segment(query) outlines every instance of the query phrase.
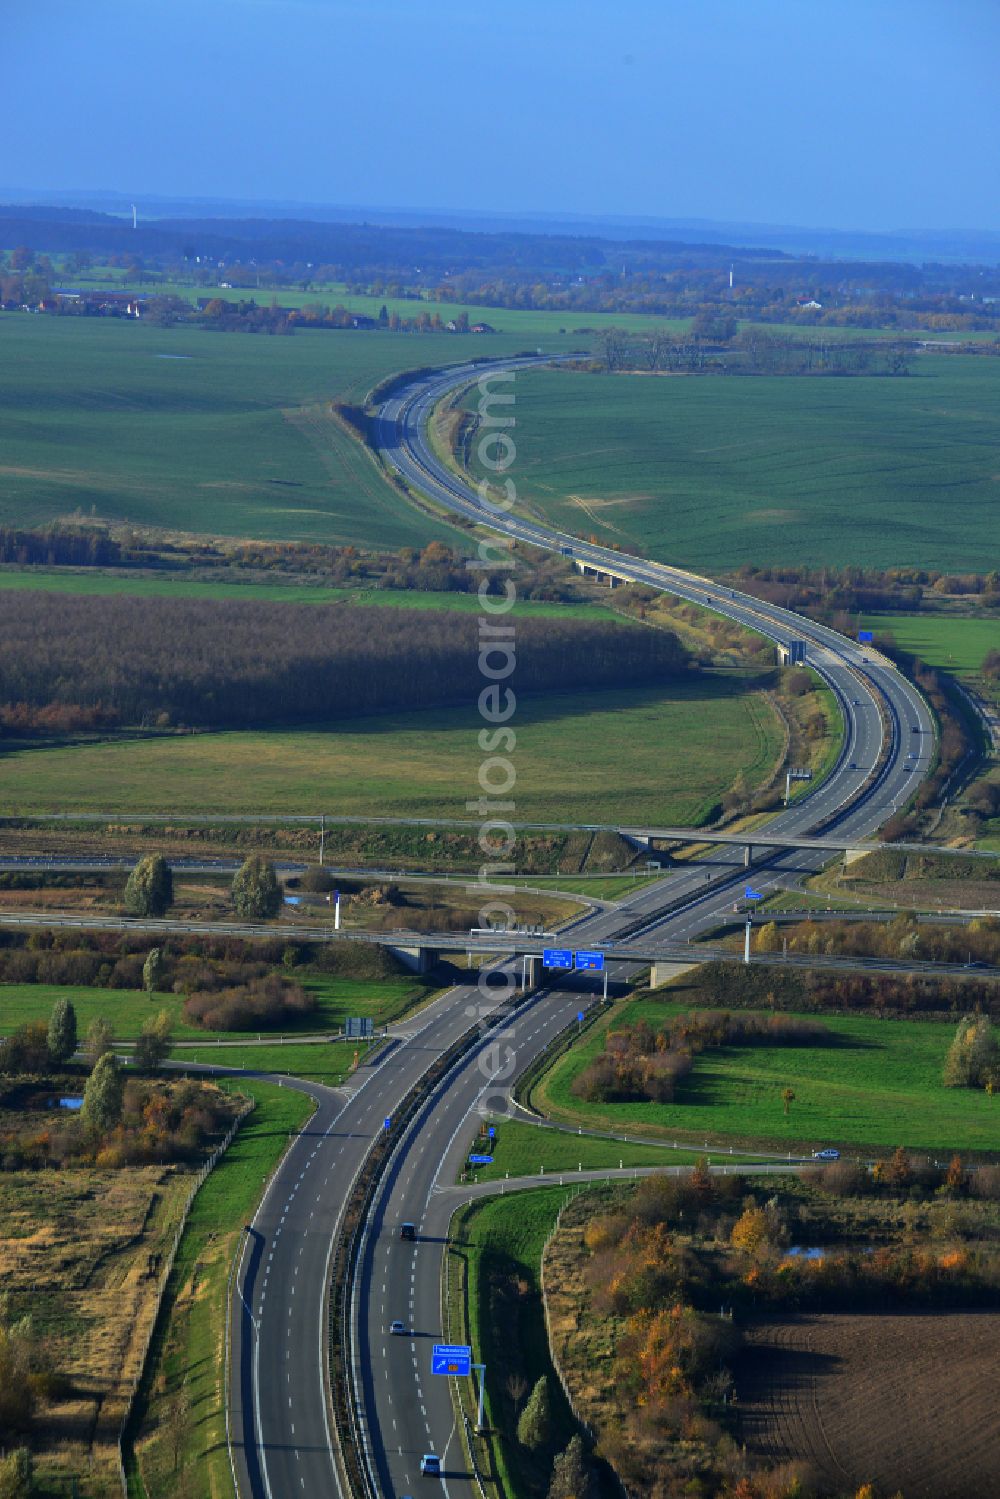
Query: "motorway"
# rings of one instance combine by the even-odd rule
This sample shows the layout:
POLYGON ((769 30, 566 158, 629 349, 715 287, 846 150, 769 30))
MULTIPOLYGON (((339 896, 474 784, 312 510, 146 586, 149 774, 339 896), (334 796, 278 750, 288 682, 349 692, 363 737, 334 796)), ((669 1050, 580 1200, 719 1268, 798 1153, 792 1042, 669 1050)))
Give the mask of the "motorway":
MULTIPOLYGON (((232 1447, 241 1494, 272 1499, 341 1492, 333 1455, 325 1383, 326 1292, 330 1247, 348 1185, 382 1126, 429 1063, 465 1031, 483 998, 474 986, 458 986, 422 1012, 342 1105, 323 1101, 309 1131, 296 1141, 270 1186, 247 1241, 234 1292, 232 1447)), ((532 996, 499 1037, 488 1036, 452 1070, 399 1141, 368 1221, 354 1288, 352 1349, 359 1417, 367 1450, 370 1498, 398 1499, 418 1485, 420 1453, 433 1450, 444 1458, 444 1499, 474 1499, 446 1379, 430 1375, 430 1343, 442 1333, 440 1286, 444 1242, 455 1199, 450 1191, 481 1109, 502 1113, 508 1083, 581 1008, 580 993, 550 990, 532 996), (416 1244, 400 1243, 395 1232, 404 1218, 419 1224, 416 1244), (390 1338, 386 1327, 397 1316, 406 1322, 410 1335, 390 1338)), ((408 482, 448 508, 498 532, 705 605, 779 642, 806 640, 809 663, 826 680, 839 701, 847 726, 843 750, 832 775, 768 824, 777 835, 866 839, 907 799, 930 764, 934 724, 920 695, 887 662, 824 627, 672 567, 633 558, 545 530, 533 521, 493 511, 435 457, 423 426, 435 403, 450 390, 475 380, 481 371, 468 366, 420 379, 385 403, 378 421, 379 447, 408 482)), ((626 906, 585 917, 573 929, 576 945, 615 943, 615 950, 676 949, 727 913, 746 876, 738 850, 716 850, 711 862, 680 868, 637 893, 626 906)), ((770 852, 753 870, 753 886, 764 893, 821 864, 829 854, 817 849, 770 852)))

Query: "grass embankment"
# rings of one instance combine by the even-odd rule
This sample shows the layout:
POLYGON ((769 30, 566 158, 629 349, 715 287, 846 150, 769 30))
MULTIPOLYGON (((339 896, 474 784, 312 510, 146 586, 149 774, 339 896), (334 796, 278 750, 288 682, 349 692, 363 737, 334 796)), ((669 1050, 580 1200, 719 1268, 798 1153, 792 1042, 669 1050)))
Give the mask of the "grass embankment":
POLYGON ((522 372, 517 379, 518 487, 521 502, 559 528, 695 568, 736 568, 750 556, 758 563, 882 567, 911 564, 968 571, 1000 549, 994 479, 1000 398, 1000 365, 994 360, 957 357, 917 362, 909 378, 648 378, 543 370, 522 372), (946 508, 939 501, 944 486, 951 498, 946 508))
POLYGON ((226 1440, 224 1393, 224 1350, 228 1277, 244 1223, 250 1220, 262 1193, 262 1183, 276 1165, 292 1132, 299 1130, 312 1111, 311 1101, 301 1094, 244 1079, 225 1085, 256 1099, 256 1107, 242 1125, 230 1147, 195 1199, 170 1277, 137 1411, 139 1433, 130 1474, 130 1494, 151 1499, 200 1499, 231 1494, 232 1484, 226 1440))
MULTIPOLYGON (((316 813, 334 800, 338 814, 393 816, 466 816, 465 799, 479 794, 475 704, 466 709, 444 709, 353 721, 349 725, 271 732, 228 732, 11 752, 4 756, 5 800, 9 813, 28 814, 49 810, 115 810, 117 814, 223 812, 316 813)), ((615 818, 694 826, 705 819, 741 771, 750 786, 769 779, 784 743, 778 718, 762 697, 708 675, 693 682, 654 688, 525 699, 517 703, 517 818, 524 820, 597 822, 615 818), (623 763, 621 744, 630 745, 623 763)))
MULTIPOLYGON (((184 996, 167 993, 148 994, 143 991, 42 984, 0 984, 0 1034, 8 1034, 29 1020, 48 1019, 56 998, 70 998, 75 1008, 81 1038, 92 1020, 99 1016, 109 1021, 118 1040, 135 1039, 146 1021, 164 1009, 170 1017, 174 1039, 202 1041, 207 1047, 218 1040, 249 1042, 253 1038, 247 1031, 211 1032, 185 1022, 183 1015, 184 996)), ((281 1033, 291 1036, 331 1033, 341 1029, 347 1016, 370 1016, 378 1027, 396 1020, 434 994, 434 989, 415 980, 397 979, 367 981, 293 975, 307 991, 315 995, 317 1003, 314 1012, 282 1022, 281 1033)))
POLYGON ((623 900, 647 886, 656 876, 631 870, 619 874, 584 876, 517 876, 504 879, 502 883, 512 885, 516 888, 524 886, 589 897, 599 900, 623 900))
POLYGON ((265 1040, 259 1044, 249 1042, 245 1045, 227 1046, 207 1041, 202 1046, 171 1049, 171 1059, 181 1067, 194 1064, 214 1067, 242 1069, 260 1073, 273 1073, 320 1083, 332 1088, 340 1085, 351 1072, 356 1057, 362 1063, 370 1047, 364 1042, 346 1042, 305 1044, 292 1042, 285 1043, 265 1040))
POLYGON ((944 1088, 941 1081, 944 1058, 955 1032, 953 1025, 847 1016, 822 1016, 835 1044, 810 1046, 734 1047, 705 1052, 696 1058, 691 1074, 678 1085, 675 1103, 585 1103, 571 1093, 572 1082, 603 1047, 606 1030, 646 1020, 654 1027, 700 1002, 696 977, 682 978, 661 993, 667 997, 624 1002, 590 1030, 533 1085, 530 1102, 544 1114, 563 1123, 723 1145, 802 1151, 833 1144, 865 1151, 903 1146, 936 1152, 997 1150, 998 1134, 997 1102, 980 1091, 944 1088), (787 1117, 783 1113, 782 1092, 789 1087, 796 1094, 787 1117))
POLYGON ((562 1205, 574 1189, 547 1188, 466 1206, 452 1219, 447 1262, 449 1281, 449 1327, 454 1341, 471 1343, 477 1360, 486 1364, 486 1425, 493 1434, 489 1443, 495 1481, 487 1486, 489 1494, 517 1499, 533 1499, 546 1493, 548 1473, 516 1439, 516 1417, 539 1376, 549 1376, 553 1413, 553 1444, 560 1451, 575 1432, 575 1424, 556 1380, 549 1355, 540 1288, 541 1253, 562 1205), (515 1401, 510 1391, 523 1385, 524 1393, 515 1401))
MULTIPOLYGON (((497 1130, 493 1146, 494 1163, 489 1166, 469 1167, 466 1180, 486 1181, 535 1175, 628 1167, 668 1167, 693 1164, 705 1151, 590 1137, 534 1125, 526 1121, 493 1119, 489 1121, 497 1130)), ((487 1153, 491 1143, 471 1136, 469 1152, 487 1153)), ((716 1153, 716 1161, 730 1160, 729 1154, 716 1153)))

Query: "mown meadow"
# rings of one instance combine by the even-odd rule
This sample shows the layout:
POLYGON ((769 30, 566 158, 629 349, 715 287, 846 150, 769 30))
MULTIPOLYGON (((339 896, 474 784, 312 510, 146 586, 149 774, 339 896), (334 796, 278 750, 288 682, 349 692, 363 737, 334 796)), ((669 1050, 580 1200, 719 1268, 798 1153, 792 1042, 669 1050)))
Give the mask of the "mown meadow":
POLYGON ((681 980, 659 997, 626 1002, 567 1051, 532 1088, 532 1104, 556 1120, 598 1128, 639 1131, 695 1143, 763 1145, 795 1152, 834 1145, 857 1150, 907 1148, 941 1153, 967 1150, 996 1151, 998 1139, 995 1100, 982 1091, 943 1087, 941 1069, 955 1030, 951 1024, 824 1014, 831 1039, 820 1044, 724 1047, 697 1055, 690 1075, 678 1084, 674 1102, 585 1103, 571 1092, 574 1080, 604 1047, 605 1031, 647 1020, 653 1027, 689 1009, 697 996, 696 986, 681 980), (786 1114, 782 1095, 787 1088, 795 1094, 786 1114))

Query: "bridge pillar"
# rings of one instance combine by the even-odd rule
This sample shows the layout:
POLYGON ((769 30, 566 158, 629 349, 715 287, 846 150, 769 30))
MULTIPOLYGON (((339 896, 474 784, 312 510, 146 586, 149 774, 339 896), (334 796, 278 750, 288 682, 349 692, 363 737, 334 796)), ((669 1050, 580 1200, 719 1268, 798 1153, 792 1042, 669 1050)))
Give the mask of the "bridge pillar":
POLYGON ((748 843, 744 848, 744 867, 748 868, 752 865, 753 859, 753 845, 748 843))
POLYGON ((388 948, 408 969, 417 974, 423 974, 436 965, 439 956, 436 951, 424 945, 393 947, 388 948))
POLYGON ((540 957, 524 955, 521 960, 521 969, 522 987, 525 992, 537 988, 541 978, 542 969, 540 957))

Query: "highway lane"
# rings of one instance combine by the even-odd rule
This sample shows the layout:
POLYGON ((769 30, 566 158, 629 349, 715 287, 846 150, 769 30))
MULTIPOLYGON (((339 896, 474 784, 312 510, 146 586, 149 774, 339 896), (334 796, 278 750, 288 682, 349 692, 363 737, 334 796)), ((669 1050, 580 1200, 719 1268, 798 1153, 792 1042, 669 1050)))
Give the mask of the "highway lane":
POLYGON ((340 1484, 334 1462, 328 1396, 326 1293, 332 1248, 350 1185, 384 1124, 430 1064, 500 1000, 486 999, 472 985, 453 988, 396 1029, 395 1041, 344 1090, 321 1090, 317 1112, 290 1148, 270 1184, 247 1235, 234 1283, 232 1306, 230 1413, 231 1455, 240 1493, 260 1499, 283 1499, 294 1494, 337 1494, 340 1484))
POLYGON ((373 1206, 354 1285, 355 1372, 371 1470, 371 1492, 386 1496, 408 1494, 420 1480, 420 1455, 432 1451, 443 1459, 447 1499, 474 1499, 474 1480, 467 1470, 455 1422, 448 1379, 431 1374, 431 1346, 444 1339, 440 1294, 442 1261, 453 1200, 446 1213, 437 1211, 436 1199, 454 1185, 482 1113, 503 1112, 509 1078, 571 1022, 584 1001, 577 992, 544 991, 537 994, 498 1031, 487 1032, 423 1108, 405 1133, 373 1206), (406 1220, 416 1223, 418 1239, 411 1244, 399 1239, 399 1226, 406 1220), (406 1323, 406 1336, 391 1335, 388 1326, 397 1317, 406 1323))

